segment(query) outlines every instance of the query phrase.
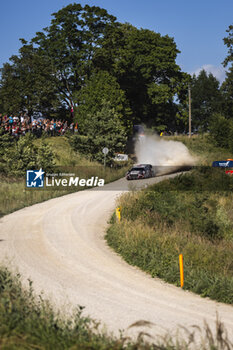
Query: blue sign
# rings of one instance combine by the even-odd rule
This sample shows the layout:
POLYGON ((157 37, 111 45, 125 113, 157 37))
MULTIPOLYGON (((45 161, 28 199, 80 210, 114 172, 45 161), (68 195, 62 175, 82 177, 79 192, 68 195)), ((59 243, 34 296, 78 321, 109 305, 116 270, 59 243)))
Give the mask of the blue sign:
POLYGON ((229 167, 229 168, 233 167, 233 161, 231 160, 227 160, 229 161, 214 161, 212 164, 213 167, 225 167, 223 168, 229 167))
POLYGON ((39 188, 44 187, 44 173, 41 168, 40 170, 27 170, 26 175, 26 186, 29 188, 39 188))

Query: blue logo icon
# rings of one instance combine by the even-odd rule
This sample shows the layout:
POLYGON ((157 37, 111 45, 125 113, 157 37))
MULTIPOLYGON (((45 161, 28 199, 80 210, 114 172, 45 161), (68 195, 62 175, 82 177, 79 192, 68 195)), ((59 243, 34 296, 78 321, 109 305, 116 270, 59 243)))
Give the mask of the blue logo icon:
POLYGON ((44 173, 46 173, 42 171, 42 169, 38 170, 27 170, 26 177, 26 186, 30 188, 39 188, 44 187, 44 173))

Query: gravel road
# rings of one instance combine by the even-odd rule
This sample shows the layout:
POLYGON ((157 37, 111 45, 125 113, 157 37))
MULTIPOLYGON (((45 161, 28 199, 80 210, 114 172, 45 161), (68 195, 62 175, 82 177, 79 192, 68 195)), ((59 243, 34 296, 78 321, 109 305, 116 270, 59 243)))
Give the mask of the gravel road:
MULTIPOLYGON (((127 264, 106 245, 104 238, 107 222, 116 205, 115 200, 129 186, 143 187, 149 183, 162 181, 163 176, 147 180, 128 182, 124 178, 112 184, 107 185, 104 190, 88 190, 71 194, 44 202, 15 212, 0 219, 0 258, 1 262, 20 272, 25 283, 29 277, 32 281, 36 293, 43 291, 44 295, 49 298, 56 307, 61 309, 68 314, 77 305, 85 306, 84 313, 101 322, 101 327, 117 335, 119 330, 125 329, 138 320, 146 320, 151 322, 150 334, 163 334, 167 331, 171 334, 175 334, 179 325, 184 326, 190 330, 192 325, 202 325, 205 319, 213 330, 217 313, 226 326, 229 336, 233 335, 233 307, 203 298, 151 277, 138 269, 127 264)), ((126 331, 127 334, 135 334, 143 329, 140 326, 126 331)))

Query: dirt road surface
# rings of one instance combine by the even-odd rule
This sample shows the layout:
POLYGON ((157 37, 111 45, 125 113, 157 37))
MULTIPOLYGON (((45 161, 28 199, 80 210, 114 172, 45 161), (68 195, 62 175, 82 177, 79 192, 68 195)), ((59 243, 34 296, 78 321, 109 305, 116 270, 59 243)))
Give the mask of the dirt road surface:
MULTIPOLYGON (((164 177, 159 177, 148 180, 128 182, 122 179, 115 183, 106 186, 105 190, 89 190, 71 194, 28 207, 6 216, 0 219, 0 261, 21 273, 24 283, 31 278, 36 293, 43 291, 44 295, 49 298, 56 307, 61 309, 68 314, 77 305, 85 306, 84 313, 101 322, 101 327, 117 335, 119 330, 125 329, 135 322, 141 320, 151 321, 153 325, 148 331, 153 335, 167 333, 175 335, 180 324, 192 331, 192 325, 202 326, 205 319, 213 330, 217 314, 224 323, 230 337, 233 335, 233 307, 203 298, 154 278, 134 267, 130 266, 107 246, 104 237, 108 219, 116 206, 116 198, 129 186, 145 186, 149 183, 161 181, 164 177)), ((135 334, 143 329, 135 327, 125 332, 129 334, 135 334)))

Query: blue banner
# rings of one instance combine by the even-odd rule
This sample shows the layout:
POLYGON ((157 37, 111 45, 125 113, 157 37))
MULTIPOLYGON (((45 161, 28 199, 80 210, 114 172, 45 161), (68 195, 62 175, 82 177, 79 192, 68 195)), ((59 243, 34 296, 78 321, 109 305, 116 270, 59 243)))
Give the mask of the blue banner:
POLYGON ((233 168, 233 160, 227 160, 223 161, 214 161, 212 164, 213 167, 222 167, 227 168, 225 167, 229 168, 233 168))

